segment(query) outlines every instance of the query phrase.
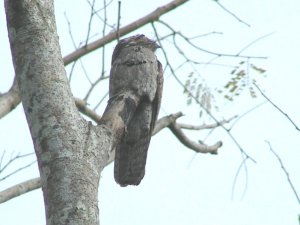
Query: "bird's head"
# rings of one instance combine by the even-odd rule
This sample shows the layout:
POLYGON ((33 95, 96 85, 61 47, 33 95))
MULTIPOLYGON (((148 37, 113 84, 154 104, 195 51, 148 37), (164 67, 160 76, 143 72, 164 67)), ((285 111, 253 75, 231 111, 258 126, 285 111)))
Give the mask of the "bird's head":
POLYGON ((139 35, 132 36, 121 40, 119 41, 114 50, 112 58, 112 63, 114 60, 124 48, 136 46, 142 46, 151 50, 154 52, 157 49, 161 47, 154 41, 148 38, 144 35, 143 34, 139 34, 139 35))
POLYGON ((133 36, 120 40, 121 41, 117 44, 120 45, 125 45, 122 47, 137 46, 143 46, 150 49, 150 50, 154 51, 158 48, 160 48, 160 46, 154 41, 148 38, 144 35, 142 34, 137 35, 133 36))

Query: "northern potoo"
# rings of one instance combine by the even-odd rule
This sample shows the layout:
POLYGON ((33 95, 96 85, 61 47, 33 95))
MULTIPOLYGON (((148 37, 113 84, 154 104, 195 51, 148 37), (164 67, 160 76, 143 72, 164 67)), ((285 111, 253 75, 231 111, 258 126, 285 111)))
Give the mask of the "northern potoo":
POLYGON ((125 92, 132 93, 138 97, 139 101, 137 107, 132 108, 128 107, 126 121, 124 121, 125 125, 125 132, 116 146, 114 169, 114 175, 116 182, 122 186, 133 185, 138 185, 144 176, 147 153, 153 129, 156 121, 160 106, 162 93, 163 82, 162 65, 157 59, 154 53, 159 46, 153 41, 142 35, 137 35, 121 40, 115 47, 112 57, 112 65, 110 73, 109 90, 110 99, 115 98, 125 92))

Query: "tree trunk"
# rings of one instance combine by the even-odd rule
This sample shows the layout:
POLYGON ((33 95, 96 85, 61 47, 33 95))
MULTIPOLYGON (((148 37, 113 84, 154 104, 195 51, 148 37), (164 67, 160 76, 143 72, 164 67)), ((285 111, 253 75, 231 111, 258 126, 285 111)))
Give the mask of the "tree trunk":
MULTIPOLYGON (((46 214, 47 225, 70 224, 99 224, 98 195, 98 187, 101 171, 109 158, 110 152, 112 148, 115 134, 123 132, 124 124, 119 121, 108 123, 104 122, 98 126, 94 126, 83 119, 76 108, 66 75, 60 50, 54 15, 53 0, 38 0, 34 1, 12 0, 6 0, 5 5, 9 37, 14 66, 20 89, 22 101, 37 157, 42 185, 46 214)), ((117 107, 116 112, 123 109, 124 103, 117 107)))

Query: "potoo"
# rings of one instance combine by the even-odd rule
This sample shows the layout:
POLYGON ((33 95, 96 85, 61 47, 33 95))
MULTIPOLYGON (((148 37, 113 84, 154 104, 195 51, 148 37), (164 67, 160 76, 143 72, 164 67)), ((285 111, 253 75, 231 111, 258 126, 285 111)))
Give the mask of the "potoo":
POLYGON ((110 73, 109 90, 110 99, 115 98, 124 93, 132 93, 139 98, 137 107, 127 107, 127 121, 124 121, 125 126, 125 130, 124 134, 116 145, 114 168, 114 175, 116 182, 122 186, 133 185, 138 185, 144 177, 147 154, 148 149, 152 133, 158 114, 160 106, 162 94, 163 82, 162 65, 157 59, 154 53, 159 46, 153 41, 142 35, 137 35, 121 40, 115 47, 112 57, 112 65, 110 73))

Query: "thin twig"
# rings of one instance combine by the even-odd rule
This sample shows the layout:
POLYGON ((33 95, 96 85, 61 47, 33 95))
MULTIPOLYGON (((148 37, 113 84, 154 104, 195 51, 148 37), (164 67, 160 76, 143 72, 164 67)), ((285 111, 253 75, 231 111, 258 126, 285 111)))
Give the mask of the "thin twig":
POLYGON ((70 37, 74 48, 77 49, 75 39, 74 39, 72 31, 71 26, 70 20, 69 20, 66 12, 64 12, 64 16, 67 22, 69 35, 70 37))
MULTIPOLYGON (((96 15, 97 18, 107 26, 111 28, 112 30, 114 27, 114 25, 111 25, 107 23, 107 21, 100 16, 99 13, 100 12, 103 10, 107 10, 107 7, 114 1, 112 0, 107 3, 106 4, 106 0, 104 5, 103 3, 103 7, 97 10, 94 9, 93 14, 96 15)), ((92 5, 89 0, 88 2, 90 6, 91 8, 92 6, 92 5)))
POLYGON ((120 27, 121 13, 121 1, 118 1, 118 14, 117 29, 117 40, 119 43, 120 35, 119 31, 120 27))
MULTIPOLYGON (((92 21, 94 16, 94 12, 95 0, 93 0, 92 4, 91 5, 91 9, 89 21, 88 26, 87 34, 85 43, 85 47, 88 43, 88 41, 90 36, 92 21)), ((89 2, 90 4, 89 0, 87 0, 89 2)))
MULTIPOLYGON (((107 21, 107 7, 106 0, 103 0, 104 8, 103 12, 104 16, 104 20, 102 32, 102 36, 105 36, 106 32, 106 28, 108 24, 107 21)), ((105 71, 105 46, 103 46, 102 51, 102 64, 101 77, 104 77, 105 71)))
POLYGON ((238 116, 238 117, 232 124, 228 130, 231 131, 234 126, 238 123, 238 121, 253 111, 267 103, 267 101, 264 101, 260 103, 248 110, 242 114, 238 116))
POLYGON ((242 20, 237 16, 229 10, 222 5, 219 1, 220 0, 214 0, 220 7, 232 16, 237 20, 242 23, 249 27, 251 27, 251 25, 242 20))
POLYGON ((244 51, 254 44, 261 40, 274 34, 276 32, 272 32, 270 33, 269 33, 258 38, 254 40, 242 48, 237 54, 238 55, 239 55, 244 51))
POLYGON ((36 163, 36 160, 35 160, 30 163, 22 167, 21 167, 5 176, 1 178, 0 177, 0 181, 4 180, 20 171, 31 166, 32 165, 36 163))
POLYGON ((91 84, 91 86, 83 100, 86 101, 87 101, 90 95, 99 82, 103 81, 104 80, 109 78, 107 75, 106 77, 100 76, 95 82, 91 84))
MULTIPOLYGON (((2 168, 2 164, 4 156, 6 152, 5 150, 4 150, 1 156, 0 163, 0 170, 2 168)), ((1 170, 0 172, 1 174, 1 170)))
POLYGON ((16 156, 10 158, 10 160, 1 168, 0 169, 0 173, 1 173, 12 163, 16 160, 22 158, 33 155, 35 153, 29 153, 21 155, 20 154, 19 152, 16 156))
POLYGON ((286 113, 280 108, 272 101, 271 102, 270 98, 268 98, 258 86, 256 83, 253 83, 253 84, 265 99, 272 105, 281 113, 293 124, 296 130, 300 131, 300 129, 292 119, 291 119, 287 113, 286 113))
POLYGON ((97 109, 109 94, 109 92, 107 92, 100 100, 93 109, 94 111, 97 110, 97 109))
MULTIPOLYGON (((64 13, 64 15, 68 25, 68 30, 70 37, 72 41, 73 47, 76 49, 78 49, 76 45, 75 39, 74 39, 72 31, 71 24, 68 18, 66 13, 64 13)), ((85 68, 84 64, 83 64, 81 59, 79 59, 80 64, 83 71, 85 75, 85 76, 89 82, 91 85, 92 83, 92 82, 88 75, 88 74, 85 68)), ((69 76, 69 82, 70 82, 73 72, 74 69, 76 65, 77 60, 76 59, 72 66, 69 76)), ((86 42, 85 46, 86 45, 89 39, 89 35, 90 29, 89 27, 86 41, 86 42)), ((79 46, 81 45, 80 43, 79 46)))
POLYGON ((299 197, 295 188, 290 178, 289 174, 282 161, 280 157, 274 150, 272 147, 270 142, 266 140, 266 142, 269 146, 269 150, 272 152, 279 162, 281 167, 287 178, 289 184, 299 204, 300 204, 300 197, 299 197))
POLYGON ((197 130, 210 129, 218 127, 222 124, 222 125, 226 123, 228 123, 239 116, 236 116, 238 115, 234 116, 226 120, 224 118, 224 120, 217 122, 219 123, 210 124, 194 125, 189 124, 177 123, 180 128, 183 129, 197 130))
POLYGON ((246 179, 245 177, 246 182, 244 188, 243 194, 242 194, 241 198, 242 200, 246 192, 248 184, 248 170, 246 164, 247 158, 243 158, 242 162, 241 162, 235 175, 233 183, 232 188, 231 198, 233 199, 234 195, 234 193, 238 177, 243 167, 245 169, 245 173, 246 179))
POLYGON ((161 20, 156 21, 164 25, 172 31, 181 37, 190 45, 196 49, 200 50, 201 51, 209 54, 214 55, 218 57, 222 56, 226 57, 230 57, 247 58, 263 59, 267 59, 267 57, 261 56, 251 56, 247 55, 231 54, 220 53, 208 50, 207 50, 196 45, 187 37, 180 32, 176 32, 170 25, 165 22, 161 20))

